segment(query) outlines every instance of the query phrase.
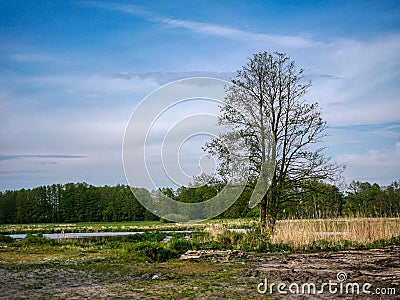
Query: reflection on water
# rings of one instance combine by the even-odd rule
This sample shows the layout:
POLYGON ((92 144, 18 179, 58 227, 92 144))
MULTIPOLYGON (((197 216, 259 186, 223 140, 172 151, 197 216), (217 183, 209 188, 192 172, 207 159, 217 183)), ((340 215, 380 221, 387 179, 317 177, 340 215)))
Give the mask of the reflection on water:
MULTIPOLYGON (((61 233, 47 234, 43 234, 43 237, 50 239, 65 239, 86 238, 104 237, 119 236, 125 236, 130 235, 141 234, 146 233, 142 231, 140 232, 101 232, 79 233, 61 233)), ((181 230, 179 231, 160 231, 158 232, 165 233, 191 233, 194 231, 190 230, 181 230)), ((7 235, 15 239, 23 239, 28 235, 26 234, 10 234, 12 235, 7 235)))

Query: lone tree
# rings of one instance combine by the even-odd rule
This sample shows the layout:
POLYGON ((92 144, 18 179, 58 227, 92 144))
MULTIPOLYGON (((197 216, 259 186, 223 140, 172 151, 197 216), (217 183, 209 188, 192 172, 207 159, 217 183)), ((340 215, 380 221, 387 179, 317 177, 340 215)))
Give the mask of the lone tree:
POLYGON ((249 184, 254 190, 250 205, 259 203, 261 228, 273 230, 280 207, 284 202, 299 200, 299 194, 309 192, 315 181, 334 180, 340 177, 343 167, 335 163, 330 162, 330 158, 325 156, 323 152, 324 148, 316 146, 326 134, 326 123, 321 116, 321 111, 317 103, 306 103, 303 97, 311 86, 311 82, 304 82, 303 74, 304 70, 297 70, 294 62, 286 54, 261 52, 256 54, 237 72, 235 77, 232 81, 233 85, 227 89, 225 103, 221 108, 219 123, 231 127, 231 132, 224 133, 207 143, 205 148, 210 154, 218 156, 221 163, 218 168, 218 173, 222 177, 229 173, 229 168, 235 167, 227 146, 227 140, 234 138, 236 143, 240 142, 246 146, 246 154, 249 166, 248 170, 249 184))

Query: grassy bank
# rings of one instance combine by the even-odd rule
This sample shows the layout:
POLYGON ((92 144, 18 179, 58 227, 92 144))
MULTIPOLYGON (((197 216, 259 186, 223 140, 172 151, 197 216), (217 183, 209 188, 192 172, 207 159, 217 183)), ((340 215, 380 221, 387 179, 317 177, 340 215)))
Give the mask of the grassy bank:
POLYGON ((241 263, 232 261, 221 264, 205 262, 182 261, 176 258, 187 249, 195 246, 199 237, 195 234, 185 235, 176 233, 168 243, 162 242, 166 235, 162 233, 146 233, 141 235, 130 236, 117 239, 109 238, 82 240, 49 240, 39 236, 29 236, 23 240, 15 241, 3 237, 0 243, 0 277, 2 284, 0 288, 0 298, 5 299, 23 298, 36 299, 58 299, 81 298, 114 299, 127 298, 132 299, 145 298, 158 299, 164 296, 168 299, 193 299, 200 293, 207 297, 224 297, 240 299, 252 299, 258 297, 254 287, 257 283, 256 279, 244 280, 238 276, 246 267, 241 263), (191 242, 185 242, 189 238, 191 242))
POLYGON ((22 240, 16 241, 6 236, 0 236, 0 259, 11 258, 25 260, 24 256, 37 254, 55 256, 94 254, 109 259, 120 259, 129 261, 144 261, 159 262, 174 258, 188 250, 240 250, 246 252, 293 253, 332 250, 365 249, 381 247, 400 244, 400 220, 396 218, 355 218, 351 219, 307 220, 286 220, 278 222, 275 233, 261 232, 256 221, 252 220, 227 220, 197 224, 168 224, 157 222, 114 223, 80 224, 47 224, 43 228, 43 224, 33 225, 18 225, 18 229, 12 225, 6 225, 1 228, 6 232, 19 232, 27 228, 28 237, 22 240), (101 229, 144 231, 144 234, 119 237, 109 237, 85 239, 59 240, 48 240, 41 235, 42 232, 56 232, 64 225, 72 231, 105 231, 101 229), (178 231, 184 229, 195 229, 192 233, 178 231), (161 230, 173 230, 167 233, 161 230))
POLYGON ((26 233, 31 234, 81 232, 122 232, 135 231, 148 232, 169 231, 190 230, 206 233, 209 241, 218 241, 226 239, 226 243, 232 246, 247 249, 237 244, 251 240, 255 243, 285 244, 294 249, 300 247, 323 240, 332 243, 338 243, 342 241, 348 241, 355 244, 365 245, 381 240, 389 240, 400 236, 400 218, 360 218, 321 219, 281 220, 277 222, 276 230, 272 233, 265 232, 262 236, 258 230, 258 222, 254 219, 220 219, 197 223, 182 224, 176 223, 165 223, 158 221, 114 222, 55 224, 6 224, 0 225, 0 234, 26 233))
POLYGON ((252 224, 257 222, 257 220, 249 218, 244 218, 242 219, 214 219, 203 222, 183 224, 177 223, 167 223, 160 221, 141 221, 119 222, 93 222, 71 223, 49 223, 27 224, 0 224, 0 234, 36 233, 54 233, 85 232, 117 232, 140 231, 169 230, 202 230, 209 224, 214 224, 223 225, 229 228, 249 228, 252 224))
POLYGON ((54 223, 30 224, 4 224, 0 225, 0 234, 33 233, 55 233, 88 232, 118 232, 141 231, 168 230, 177 230, 202 228, 205 225, 199 224, 185 224, 165 223, 158 221, 134 221, 130 222, 97 222, 75 223, 68 223, 64 224, 54 223))
MULTIPOLYGON (((188 299, 228 298, 233 299, 268 299, 268 295, 258 295, 256 288, 265 275, 272 276, 276 281, 294 278, 293 267, 280 262, 294 259, 298 268, 304 265, 304 260, 310 255, 319 258, 329 251, 348 250, 353 251, 349 258, 366 249, 381 248, 389 246, 400 246, 399 219, 358 219, 354 220, 344 219, 340 220, 302 220, 280 221, 276 234, 261 233, 255 222, 250 220, 236 221, 211 222, 199 225, 201 230, 189 233, 185 232, 162 233, 155 229, 165 227, 181 229, 183 225, 155 223, 136 225, 138 229, 146 230, 144 234, 118 237, 107 237, 87 239, 55 240, 46 239, 41 234, 29 235, 23 240, 14 240, 9 237, 0 235, 0 298, 9 299, 20 298, 43 299, 90 298, 107 299, 111 298, 188 299), (320 235, 321 230, 328 232, 335 230, 354 230, 354 236, 364 234, 371 237, 369 241, 364 239, 360 241, 345 239, 343 235, 320 235), (193 260, 182 260, 178 258, 189 250, 196 253, 212 253, 207 259, 193 260), (253 260, 227 256, 223 253, 235 253, 227 250, 239 250, 251 253, 253 260), (256 267, 262 261, 268 261, 269 265, 272 258, 275 262, 277 271, 267 274, 263 265, 256 267), (290 229, 300 234, 284 235, 285 230, 290 229), (233 229, 247 227, 245 232, 233 229), (214 259, 215 252, 220 256, 214 259)), ((398 265, 395 257, 390 257, 391 249, 383 262, 392 269, 398 265)), ((320 281, 335 276, 330 266, 323 278, 316 276, 316 280, 320 281)), ((134 225, 112 224, 117 228, 134 225)), ((334 267, 341 269, 345 266, 355 264, 346 262, 343 266, 334 267)), ((339 262, 346 259, 345 252, 339 262)), ((326 263, 331 262, 327 257, 326 263)))

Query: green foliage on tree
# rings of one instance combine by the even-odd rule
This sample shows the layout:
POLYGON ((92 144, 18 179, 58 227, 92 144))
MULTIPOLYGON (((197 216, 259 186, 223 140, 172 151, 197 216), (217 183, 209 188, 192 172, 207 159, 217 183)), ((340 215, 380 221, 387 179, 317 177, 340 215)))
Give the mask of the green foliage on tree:
MULTIPOLYGON (((124 185, 98 187, 84 183, 66 183, 21 190, 0 192, 0 224, 56 222, 88 222, 158 220, 158 216, 144 208, 137 200, 129 187, 124 185)), ((336 186, 317 181, 308 182, 308 188, 302 193, 297 192, 293 195, 290 189, 286 190, 285 198, 291 201, 283 201, 277 215, 278 219, 293 218, 332 218, 344 216, 387 217, 400 217, 400 183, 395 181, 391 185, 384 187, 366 182, 352 182, 345 193, 341 191, 336 186)), ((196 187, 181 187, 176 190, 169 188, 164 188, 158 191, 177 201, 191 203, 197 201, 206 201, 217 194, 223 186, 219 182, 196 187)), ((250 209, 248 205, 253 190, 248 186, 234 204, 216 218, 230 218, 259 217, 259 209, 250 209)), ((144 189, 135 188, 135 195, 141 194, 141 197, 151 197, 150 192, 144 189)))
POLYGON ((128 186, 124 185, 97 187, 84 183, 68 183, 64 185, 58 184, 54 184, 50 186, 42 186, 31 189, 22 189, 18 191, 7 191, 0 193, 0 223, 17 223, 74 222, 117 221, 152 220, 158 219, 155 215, 146 211, 144 207, 139 203, 128 186))
POLYGON ((376 217, 380 216, 387 217, 399 217, 400 213, 400 186, 399 182, 393 182, 390 186, 382 188, 377 184, 371 184, 367 182, 362 182, 354 181, 349 185, 349 189, 343 209, 343 215, 355 216, 376 217))
POLYGON ((292 218, 300 219, 303 218, 333 218, 341 216, 343 207, 345 200, 343 193, 335 186, 321 182, 316 181, 308 183, 308 189, 301 193, 298 194, 295 201, 294 200, 283 203, 279 212, 279 219, 292 218))
MULTIPOLYGON (((307 103, 303 97, 309 90, 311 83, 304 81, 302 69, 298 70, 292 60, 284 54, 262 52, 253 55, 245 65, 237 72, 235 77, 232 81, 233 85, 227 89, 224 106, 222 105, 219 123, 230 128, 230 132, 221 134, 205 145, 208 152, 217 157, 221 162, 218 168, 219 174, 223 179, 231 180, 231 172, 237 168, 237 162, 233 159, 229 146, 234 145, 244 145, 243 150, 238 152, 247 157, 249 162, 247 178, 250 178, 249 187, 253 184, 254 192, 254 198, 251 203, 259 203, 261 228, 268 226, 272 231, 284 203, 299 200, 299 196, 310 190, 310 183, 329 179, 334 180, 342 172, 342 167, 334 163, 330 162, 330 158, 325 155, 324 148, 317 144, 325 137, 326 123, 323 119, 318 103, 307 103)), ((239 168, 240 172, 245 172, 244 168, 239 168)))

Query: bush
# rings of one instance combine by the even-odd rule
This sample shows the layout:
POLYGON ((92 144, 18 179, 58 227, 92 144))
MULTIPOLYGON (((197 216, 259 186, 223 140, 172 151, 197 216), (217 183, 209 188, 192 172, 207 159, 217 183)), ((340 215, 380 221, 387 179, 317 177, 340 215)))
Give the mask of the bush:
POLYGON ((371 243, 367 245, 370 248, 378 248, 390 246, 394 245, 395 246, 399 246, 400 244, 400 237, 393 237, 389 239, 378 240, 371 243))
POLYGON ((266 246, 266 250, 262 250, 261 247, 259 252, 267 252, 265 251, 272 252, 292 252, 293 250, 293 248, 287 244, 285 243, 281 243, 277 244, 269 243, 270 242, 263 244, 266 246))
POLYGON ((168 243, 168 247, 171 249, 177 251, 180 255, 188 250, 190 250, 194 247, 192 247, 192 243, 190 241, 181 239, 173 238, 168 243))
POLYGON ((259 211, 260 211, 258 206, 256 206, 248 212, 245 217, 248 218, 259 218, 259 211))
POLYGON ((178 253, 175 250, 167 248, 162 245, 158 243, 152 242, 141 242, 134 245, 133 246, 133 250, 139 252, 146 257, 152 262, 163 262, 169 259, 177 257, 178 253))
POLYGON ((126 237, 126 241, 129 242, 140 242, 144 241, 155 242, 159 242, 163 240, 167 235, 166 233, 156 232, 145 232, 145 233, 130 235, 126 237))
POLYGON ((220 243, 225 244, 231 245, 236 248, 240 248, 240 244, 245 234, 243 233, 238 232, 234 231, 227 231, 225 232, 217 235, 217 239, 220 243))
POLYGON ((0 243, 10 243, 14 241, 14 239, 12 237, 5 235, 0 234, 0 243))
POLYGON ((353 249, 358 248, 361 246, 354 242, 347 240, 332 241, 322 240, 316 240, 318 241, 313 241, 310 243, 306 245, 301 246, 295 249, 296 251, 305 252, 314 252, 335 251, 353 249))
POLYGON ((240 245, 240 249, 243 251, 249 251, 264 252, 271 251, 272 244, 270 242, 270 232, 268 231, 263 231, 262 233, 260 227, 257 225, 247 231, 244 235, 240 245))
POLYGON ((152 258, 153 260, 154 261, 159 262, 163 262, 173 258, 175 258, 178 256, 177 252, 171 249, 166 248, 162 247, 159 247, 155 253, 155 257, 153 256, 149 256, 148 254, 145 256, 152 258))
POLYGON ((44 235, 40 233, 36 235, 28 234, 22 241, 21 240, 22 244, 27 245, 33 244, 34 245, 41 245, 50 244, 52 245, 56 243, 54 240, 47 239, 42 236, 44 235))

